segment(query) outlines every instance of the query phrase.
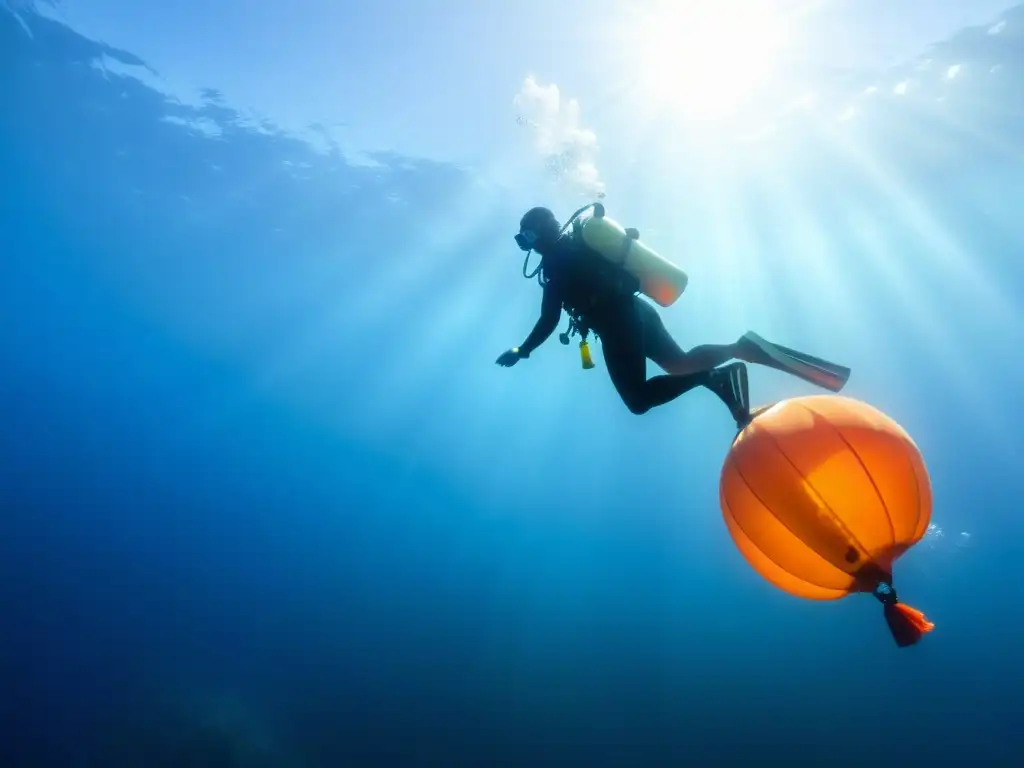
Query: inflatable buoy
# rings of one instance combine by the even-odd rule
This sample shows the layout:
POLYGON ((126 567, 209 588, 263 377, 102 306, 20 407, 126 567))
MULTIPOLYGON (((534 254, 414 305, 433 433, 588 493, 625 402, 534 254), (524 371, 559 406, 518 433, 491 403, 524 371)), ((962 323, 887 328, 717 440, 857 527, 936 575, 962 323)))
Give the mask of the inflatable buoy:
POLYGON ((788 399, 760 411, 736 438, 724 462, 720 482, 720 503, 728 529, 740 553, 763 578, 786 592, 806 599, 829 600, 867 591, 883 603, 885 617, 896 643, 902 647, 914 644, 934 627, 921 613, 899 601, 892 580, 892 563, 924 536, 931 518, 932 498, 930 481, 922 456, 908 433, 887 415, 865 403, 844 397, 825 395, 788 399))

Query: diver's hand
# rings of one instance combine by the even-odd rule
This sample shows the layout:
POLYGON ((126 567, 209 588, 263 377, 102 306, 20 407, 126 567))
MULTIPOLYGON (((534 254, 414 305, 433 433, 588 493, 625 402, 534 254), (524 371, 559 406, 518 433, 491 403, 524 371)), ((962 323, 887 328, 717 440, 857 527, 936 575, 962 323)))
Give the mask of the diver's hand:
POLYGON ((529 356, 522 353, 519 347, 515 347, 501 354, 496 361, 497 364, 504 367, 513 367, 520 359, 524 359, 529 356))
POLYGON ((639 240, 640 236, 638 229, 634 228, 626 228, 625 233, 628 238, 632 240, 639 240))

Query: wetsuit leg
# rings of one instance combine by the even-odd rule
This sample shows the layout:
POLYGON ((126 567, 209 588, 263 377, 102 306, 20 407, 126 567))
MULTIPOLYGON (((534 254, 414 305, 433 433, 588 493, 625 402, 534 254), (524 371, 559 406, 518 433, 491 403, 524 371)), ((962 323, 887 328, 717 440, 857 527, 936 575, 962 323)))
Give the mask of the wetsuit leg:
POLYGON ((645 356, 668 373, 673 373, 673 368, 678 366, 686 357, 687 353, 678 344, 664 326, 662 319, 655 309, 643 300, 637 299, 637 310, 643 330, 643 343, 645 356))
POLYGON ((737 344, 723 345, 708 344, 696 347, 687 352, 680 347, 665 327, 660 316, 653 306, 642 300, 637 299, 638 311, 643 325, 644 335, 644 348, 647 357, 668 373, 676 375, 685 375, 710 370, 736 357, 737 344))
POLYGON ((604 358, 612 382, 623 401, 633 414, 643 414, 652 408, 665 404, 696 387, 709 384, 709 372, 704 372, 681 376, 664 374, 647 379, 643 316, 639 307, 625 313, 614 325, 614 330, 601 336, 604 358))

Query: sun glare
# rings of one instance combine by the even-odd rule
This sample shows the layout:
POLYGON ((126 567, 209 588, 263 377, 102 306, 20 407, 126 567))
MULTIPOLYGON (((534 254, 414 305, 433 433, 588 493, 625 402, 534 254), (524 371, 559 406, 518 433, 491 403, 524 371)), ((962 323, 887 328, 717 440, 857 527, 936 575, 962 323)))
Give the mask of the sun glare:
POLYGON ((779 53, 787 43, 787 19, 774 9, 770 0, 678 0, 640 11, 633 27, 636 71, 634 77, 641 98, 655 109, 679 112, 685 116, 712 120, 733 115, 774 75, 779 53))

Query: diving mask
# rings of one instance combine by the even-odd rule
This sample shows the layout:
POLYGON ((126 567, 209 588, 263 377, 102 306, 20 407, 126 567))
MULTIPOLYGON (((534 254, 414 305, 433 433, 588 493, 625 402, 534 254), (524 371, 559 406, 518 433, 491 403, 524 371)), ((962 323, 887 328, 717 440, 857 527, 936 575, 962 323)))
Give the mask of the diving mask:
POLYGON ((520 250, 527 252, 532 250, 539 238, 538 232, 528 229, 522 229, 514 238, 516 243, 520 250))

